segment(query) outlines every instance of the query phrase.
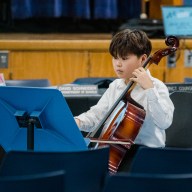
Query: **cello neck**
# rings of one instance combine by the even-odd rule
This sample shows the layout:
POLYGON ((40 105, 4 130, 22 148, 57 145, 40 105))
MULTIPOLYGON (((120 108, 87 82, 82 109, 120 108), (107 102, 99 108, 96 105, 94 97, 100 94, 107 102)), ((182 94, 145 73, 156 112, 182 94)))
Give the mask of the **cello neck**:
MULTIPOLYGON (((93 132, 88 134, 87 137, 94 137, 98 138, 100 135, 102 131, 102 129, 106 121, 115 109, 117 105, 118 105, 121 100, 124 100, 128 92, 130 92, 130 90, 134 87, 135 83, 136 82, 130 81, 127 85, 125 89, 120 96, 116 101, 111 108, 107 113, 100 123, 99 123, 97 127, 93 132)), ((146 60, 143 65, 143 68, 146 68, 150 61, 152 57, 150 55, 146 60)))

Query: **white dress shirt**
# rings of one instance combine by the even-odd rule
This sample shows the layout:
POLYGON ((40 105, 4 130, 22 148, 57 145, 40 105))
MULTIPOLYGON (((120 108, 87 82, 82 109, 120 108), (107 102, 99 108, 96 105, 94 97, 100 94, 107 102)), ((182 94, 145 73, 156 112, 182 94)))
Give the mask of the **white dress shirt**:
MULTIPOLYGON (((169 96, 168 90, 165 84, 159 80, 152 77, 148 71, 149 74, 154 84, 154 88, 147 89, 145 90, 138 85, 137 84, 131 92, 131 97, 138 103, 143 106, 146 111, 146 114, 144 122, 134 142, 137 144, 144 145, 150 147, 164 147, 166 138, 165 134, 165 130, 171 125, 173 117, 174 106, 169 96)), ((95 106, 91 107, 88 111, 76 117, 81 121, 80 126, 80 130, 88 132, 92 132, 96 128, 99 123, 105 116, 105 115, 110 109, 126 87, 126 85, 123 79, 117 79, 112 82, 109 87, 95 106)))

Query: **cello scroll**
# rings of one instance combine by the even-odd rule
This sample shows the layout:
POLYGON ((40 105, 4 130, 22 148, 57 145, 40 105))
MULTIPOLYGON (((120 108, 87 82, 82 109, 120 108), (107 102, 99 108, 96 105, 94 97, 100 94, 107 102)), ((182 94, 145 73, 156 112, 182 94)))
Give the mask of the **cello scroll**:
POLYGON ((157 51, 153 54, 149 63, 151 64, 153 63, 158 64, 162 58, 163 57, 171 54, 177 51, 177 50, 179 46, 179 42, 178 38, 177 38, 174 36, 169 36, 165 39, 165 43, 168 47, 169 48, 162 49, 157 51))

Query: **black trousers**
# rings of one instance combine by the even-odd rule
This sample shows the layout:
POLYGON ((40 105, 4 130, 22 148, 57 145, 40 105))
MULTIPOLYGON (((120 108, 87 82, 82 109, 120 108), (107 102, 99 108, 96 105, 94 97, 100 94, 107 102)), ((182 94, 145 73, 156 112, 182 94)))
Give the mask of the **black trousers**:
POLYGON ((133 160, 135 156, 135 155, 140 147, 146 147, 146 146, 134 144, 134 146, 133 144, 129 150, 127 150, 127 151, 124 158, 121 163, 119 167, 118 172, 129 172, 130 167, 133 160))

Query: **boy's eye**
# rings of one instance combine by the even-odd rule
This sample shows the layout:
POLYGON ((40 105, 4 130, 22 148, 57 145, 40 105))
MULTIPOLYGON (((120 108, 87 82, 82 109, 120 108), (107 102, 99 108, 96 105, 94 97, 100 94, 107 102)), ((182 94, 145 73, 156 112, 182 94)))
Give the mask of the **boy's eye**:
POLYGON ((129 58, 127 57, 123 57, 122 60, 127 60, 129 58))

